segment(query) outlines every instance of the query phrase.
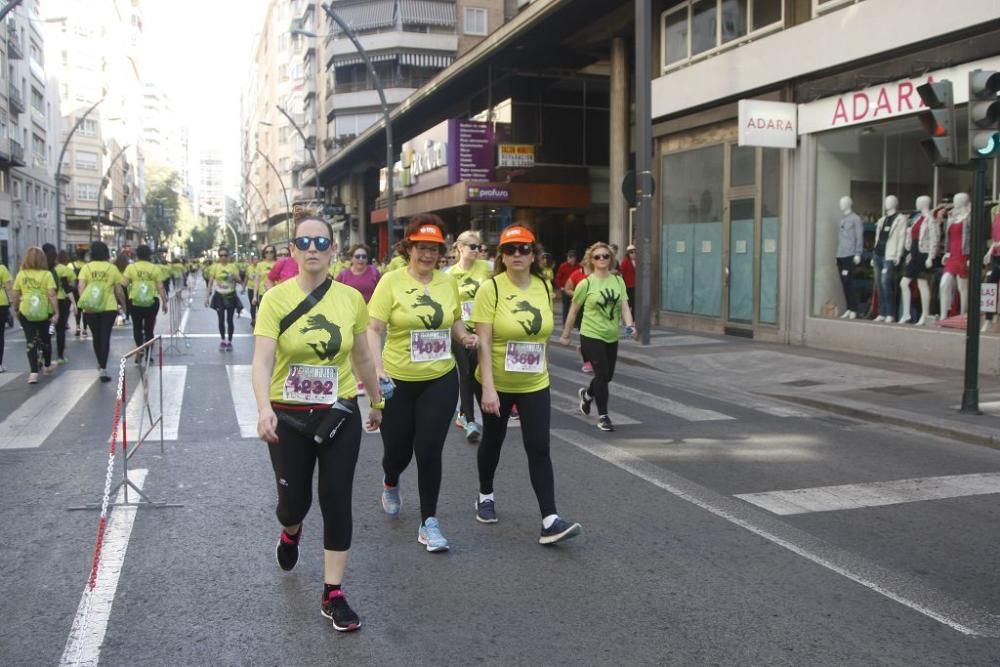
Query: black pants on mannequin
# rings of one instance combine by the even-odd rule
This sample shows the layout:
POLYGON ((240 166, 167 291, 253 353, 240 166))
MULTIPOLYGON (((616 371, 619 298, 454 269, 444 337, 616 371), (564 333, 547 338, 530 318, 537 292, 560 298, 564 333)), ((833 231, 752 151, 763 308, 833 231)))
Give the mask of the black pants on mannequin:
POLYGON ((838 257, 836 259, 838 272, 842 285, 847 305, 847 309, 856 313, 858 309, 857 295, 853 285, 852 274, 855 267, 853 257, 838 257))

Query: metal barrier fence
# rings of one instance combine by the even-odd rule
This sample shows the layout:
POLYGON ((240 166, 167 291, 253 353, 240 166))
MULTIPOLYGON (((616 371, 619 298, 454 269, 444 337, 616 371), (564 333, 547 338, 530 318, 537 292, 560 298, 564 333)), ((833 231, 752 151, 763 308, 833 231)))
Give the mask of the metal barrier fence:
POLYGON ((185 355, 191 353, 182 351, 180 342, 183 341, 184 350, 190 349, 190 340, 186 334, 186 318, 185 314, 191 306, 193 291, 185 277, 179 281, 173 281, 174 288, 169 299, 168 315, 169 319, 169 342, 165 352, 185 355))

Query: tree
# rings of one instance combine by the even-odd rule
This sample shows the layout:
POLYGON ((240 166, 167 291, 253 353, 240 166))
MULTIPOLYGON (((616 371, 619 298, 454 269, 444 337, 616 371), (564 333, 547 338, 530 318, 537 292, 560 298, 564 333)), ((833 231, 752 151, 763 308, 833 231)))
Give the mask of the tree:
POLYGON ((216 246, 219 227, 217 220, 213 218, 209 219, 205 218, 196 226, 191 230, 188 246, 191 258, 203 255, 216 246))
POLYGON ((172 235, 180 215, 180 196, 178 191, 180 187, 180 178, 177 172, 163 165, 152 164, 147 167, 146 174, 147 189, 146 196, 146 208, 147 232, 158 247, 165 244, 172 235))

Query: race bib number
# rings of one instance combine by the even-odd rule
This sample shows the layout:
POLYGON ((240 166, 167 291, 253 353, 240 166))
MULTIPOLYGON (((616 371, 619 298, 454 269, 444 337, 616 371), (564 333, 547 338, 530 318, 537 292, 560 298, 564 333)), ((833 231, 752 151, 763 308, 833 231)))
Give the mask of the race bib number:
POLYGON ((473 311, 474 301, 463 301, 461 305, 462 313, 462 320, 466 322, 470 321, 472 312, 473 311))
POLYGON ((530 373, 539 373, 544 371, 545 349, 545 343, 519 342, 507 342, 504 367, 507 372, 530 373))
POLYGON ((450 355, 450 330, 412 330, 411 335, 411 361, 415 363, 433 362, 447 359, 450 355))
POLYGON ((291 364, 283 387, 283 400, 291 402, 301 402, 321 404, 333 404, 337 399, 339 383, 339 369, 334 366, 319 366, 299 364, 291 364))

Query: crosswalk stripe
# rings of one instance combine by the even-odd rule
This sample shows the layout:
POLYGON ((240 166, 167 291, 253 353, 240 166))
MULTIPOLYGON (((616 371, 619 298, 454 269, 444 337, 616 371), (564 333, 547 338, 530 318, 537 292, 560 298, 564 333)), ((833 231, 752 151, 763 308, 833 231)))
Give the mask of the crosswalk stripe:
MULTIPOLYGON (((578 407, 579 402, 579 398, 550 388, 550 392, 552 397, 552 408, 588 423, 596 423, 595 418, 591 418, 581 414, 578 407)), ((615 425, 631 425, 640 424, 641 422, 626 415, 609 410, 609 416, 615 425)), ((594 410, 596 414, 596 406, 594 410)))
MULTIPOLYGON (((177 441, 187 370, 187 365, 172 365, 163 367, 163 440, 177 441)), ((151 422, 150 413, 143 410, 144 403, 142 385, 137 381, 130 386, 125 386, 131 395, 126 412, 127 439, 130 446, 140 436, 140 425, 142 431, 147 431, 151 422)), ((159 394, 160 388, 159 371, 158 367, 150 367, 148 374, 148 404, 154 420, 159 414, 160 408, 159 394)), ((159 439, 159 426, 148 437, 152 439, 159 439)))
POLYGON ((924 501, 1000 493, 1000 473, 983 473, 899 480, 882 482, 808 488, 791 490, 735 495, 741 499, 778 515, 792 515, 819 512, 848 510, 924 501))
POLYGON ((92 370, 71 370, 60 373, 57 377, 44 379, 45 384, 39 391, 24 402, 0 424, 0 449, 36 448, 42 445, 83 395, 97 379, 97 374, 92 370))
MULTIPOLYGON (((695 422, 732 420, 734 417, 710 410, 695 407, 661 396, 638 390, 616 382, 611 386, 611 393, 615 398, 620 397, 639 405, 672 415, 684 420, 695 422)), ((555 376, 579 384, 581 379, 579 373, 556 367, 550 365, 549 372, 555 376)))
POLYGON ((226 370, 229 382, 230 390, 239 426, 241 437, 246 438, 257 438, 257 409, 252 387, 252 365, 227 365, 226 370))

